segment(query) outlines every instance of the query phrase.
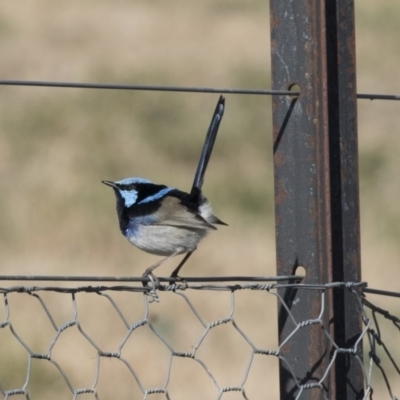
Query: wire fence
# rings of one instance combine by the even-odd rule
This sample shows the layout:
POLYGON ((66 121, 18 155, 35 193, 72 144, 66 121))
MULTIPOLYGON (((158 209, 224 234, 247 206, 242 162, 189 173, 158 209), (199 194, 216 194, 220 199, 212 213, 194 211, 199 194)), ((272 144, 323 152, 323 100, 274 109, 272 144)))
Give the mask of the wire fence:
POLYGON ((121 398, 129 392, 129 398, 147 398, 158 393, 164 398, 210 398, 221 399, 225 393, 236 392, 244 399, 260 398, 260 394, 271 394, 271 388, 251 381, 257 362, 267 359, 272 368, 278 360, 296 383, 297 399, 306 391, 318 391, 323 399, 329 399, 329 383, 334 373, 336 360, 340 357, 353 357, 362 368, 364 379, 364 399, 372 399, 375 387, 383 379, 387 395, 378 391, 380 398, 396 399, 400 377, 398 345, 392 343, 400 338, 385 337, 381 328, 383 321, 390 321, 400 335, 400 319, 388 311, 374 305, 365 295, 366 283, 337 283, 314 285, 279 281, 275 282, 236 282, 234 276, 229 284, 177 282, 164 284, 153 282, 151 286, 136 285, 94 286, 64 287, 60 286, 13 286, 0 288, 3 298, 0 321, 0 392, 5 399, 22 395, 25 399, 42 398, 51 389, 53 398, 77 398, 81 395, 91 394, 93 398, 121 398), (331 334, 332 321, 326 318, 326 302, 332 291, 347 291, 352 295, 362 316, 363 326, 361 335, 348 347, 339 347, 331 334), (316 326, 323 331, 326 338, 326 347, 317 350, 322 354, 329 351, 330 361, 323 373, 319 375, 311 371, 307 381, 301 381, 284 355, 298 342, 295 338, 301 331, 306 332, 312 326, 316 326), (266 304, 277 304, 285 310, 292 324, 291 334, 280 344, 265 344, 266 324, 273 324, 274 316, 262 315, 266 304), (304 291, 318 292, 319 304, 312 319, 296 320, 291 310, 304 291), (203 303, 217 292, 220 296, 218 302, 211 301, 214 308, 219 308, 218 316, 211 317, 203 303), (258 299, 263 308, 252 307, 253 302, 240 298, 243 291, 258 299), (288 302, 278 292, 288 288, 297 292, 296 297, 288 302), (221 351, 211 345, 229 343, 235 336, 235 346, 221 351), (242 316, 251 314, 257 322, 253 327, 242 316), (28 303, 36 303, 34 316, 28 303), (110 326, 120 328, 110 336, 110 326), (199 378, 201 382, 201 393, 196 393, 199 378), (361 356, 363 340, 365 357, 364 363, 361 356), (239 358, 232 355, 240 348, 241 354, 239 358), (100 338, 107 336, 107 345, 100 338), (89 300, 89 312, 84 304, 89 300), (161 314, 159 308, 161 304, 165 305, 161 314), (43 375, 44 370, 48 372, 47 380, 43 375), (177 332, 183 327, 187 333, 177 332))

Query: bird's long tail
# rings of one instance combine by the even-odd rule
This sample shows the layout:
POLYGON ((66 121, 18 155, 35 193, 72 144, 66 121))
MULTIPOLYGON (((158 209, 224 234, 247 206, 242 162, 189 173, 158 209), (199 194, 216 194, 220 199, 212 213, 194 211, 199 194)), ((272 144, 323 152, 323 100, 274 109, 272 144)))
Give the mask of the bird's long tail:
MULTIPOLYGON (((191 192, 191 196, 195 197, 202 193, 201 191, 204 180, 205 173, 209 162, 220 124, 224 113, 225 105, 225 98, 221 95, 219 99, 208 130, 200 157, 191 192)), ((193 252, 194 251, 187 253, 183 259, 171 274, 171 277, 177 277, 180 270, 186 262, 193 252)), ((222 224, 226 224, 218 220, 222 224)))
POLYGON ((218 132, 219 126, 223 116, 225 107, 225 98, 221 95, 219 99, 216 107, 208 130, 200 157, 192 188, 191 192, 192 196, 201 191, 204 180, 205 173, 208 165, 216 138, 218 132))

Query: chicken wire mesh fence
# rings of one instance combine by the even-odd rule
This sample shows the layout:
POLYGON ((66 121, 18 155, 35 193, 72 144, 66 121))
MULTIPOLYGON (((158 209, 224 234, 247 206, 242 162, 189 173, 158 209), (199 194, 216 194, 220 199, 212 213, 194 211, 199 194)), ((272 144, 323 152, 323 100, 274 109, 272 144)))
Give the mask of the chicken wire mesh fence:
POLYGON ((321 398, 329 399, 329 383, 335 370, 335 362, 340 357, 354 358, 362 369, 364 380, 362 399, 372 398, 375 387, 380 398, 396 399, 394 392, 400 373, 396 346, 390 346, 391 337, 385 337, 381 330, 382 320, 390 321, 399 331, 400 319, 365 299, 363 292, 364 283, 335 283, 320 285, 280 282, 240 282, 226 284, 177 282, 172 284, 144 287, 139 285, 62 287, 58 286, 14 286, 0 289, 3 298, 0 317, 0 391, 2 398, 114 398, 192 398, 239 398, 250 399, 268 395, 268 398, 277 398, 278 364, 295 381, 296 400, 306 391, 318 391, 321 398), (363 321, 362 334, 346 348, 337 346, 331 333, 332 321, 327 318, 327 298, 337 290, 350 292, 363 321), (299 335, 316 326, 322 330, 326 338, 326 347, 316 349, 323 358, 323 353, 329 352, 329 362, 322 372, 309 371, 304 378, 297 377, 285 355, 300 346, 299 335), (311 290, 318 293, 318 305, 313 305, 310 319, 297 320, 291 310, 302 298, 302 294, 311 290), (278 345, 276 334, 276 305, 284 311, 292 326, 291 334, 278 345), (280 295, 280 290, 288 289, 296 291, 296 296, 289 301, 280 295), (362 361, 363 341, 365 357, 362 361))

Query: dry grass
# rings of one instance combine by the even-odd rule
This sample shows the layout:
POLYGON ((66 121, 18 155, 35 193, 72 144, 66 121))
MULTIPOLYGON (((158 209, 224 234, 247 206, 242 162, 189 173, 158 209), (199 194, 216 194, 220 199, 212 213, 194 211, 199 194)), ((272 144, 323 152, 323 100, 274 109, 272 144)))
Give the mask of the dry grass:
MULTIPOLYGON (((213 95, 141 93, 2 87, 0 93, 0 250, 2 255, 1 274, 27 274, 138 275, 157 258, 142 253, 128 244, 118 231, 112 192, 100 184, 100 179, 116 179, 134 175, 186 189, 190 187, 199 152, 217 97, 213 95)), ((190 85, 228 87, 269 87, 269 40, 268 3, 257 0, 187 2, 178 0, 149 2, 72 0, 68 2, 29 1, 4 3, 0 6, 0 41, 2 46, 1 79, 21 79, 190 85)), ((229 223, 229 228, 222 228, 202 244, 185 270, 186 275, 273 275, 275 270, 270 99, 228 96, 226 113, 206 179, 205 191, 219 217, 229 223)), ((361 190, 363 278, 373 287, 399 290, 400 272, 399 264, 400 214, 398 203, 400 188, 398 183, 400 146, 397 136, 399 121, 398 104, 359 101, 359 126, 361 190)), ((395 0, 358 0, 357 7, 358 92, 400 93, 397 68, 400 63, 398 48, 400 8, 395 0)), ((271 379, 264 389, 274 399, 277 395, 276 372, 271 372, 271 379)), ((39 397, 52 396, 43 382, 39 397)), ((255 304, 250 314, 263 312, 263 304, 255 304)), ((251 326, 258 324, 253 315, 247 321, 251 326)), ((270 314, 275 315, 275 305, 271 301, 270 314)), ((106 329, 103 338, 113 340, 106 329)), ((271 324, 271 336, 276 330, 275 325, 271 324)), ((173 264, 161 272, 166 275, 173 264)))

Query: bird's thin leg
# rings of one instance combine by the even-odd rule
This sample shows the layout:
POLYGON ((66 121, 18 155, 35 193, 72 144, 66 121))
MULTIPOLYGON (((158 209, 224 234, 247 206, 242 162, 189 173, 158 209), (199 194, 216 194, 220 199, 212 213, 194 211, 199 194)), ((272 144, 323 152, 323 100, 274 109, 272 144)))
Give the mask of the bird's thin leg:
POLYGON ((180 270, 186 262, 193 252, 188 252, 183 259, 175 269, 172 273, 170 277, 173 278, 177 278, 180 270))
POLYGON ((169 256, 159 261, 147 268, 143 274, 144 278, 145 277, 151 274, 157 268, 166 262, 185 251, 184 250, 183 248, 179 248, 173 253, 169 256))

